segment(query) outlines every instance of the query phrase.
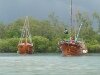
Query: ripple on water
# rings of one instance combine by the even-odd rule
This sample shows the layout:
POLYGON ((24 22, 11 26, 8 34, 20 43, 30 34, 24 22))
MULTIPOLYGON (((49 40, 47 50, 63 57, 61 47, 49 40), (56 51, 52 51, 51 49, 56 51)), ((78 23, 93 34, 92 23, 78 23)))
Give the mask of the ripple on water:
POLYGON ((88 55, 90 56, 73 57, 63 57, 60 55, 34 55, 30 56, 26 55, 26 56, 15 55, 14 57, 14 55, 10 56, 9 54, 5 56, 0 56, 0 75, 99 75, 100 71, 99 72, 100 66, 100 56, 94 56, 90 55, 92 56, 88 55))

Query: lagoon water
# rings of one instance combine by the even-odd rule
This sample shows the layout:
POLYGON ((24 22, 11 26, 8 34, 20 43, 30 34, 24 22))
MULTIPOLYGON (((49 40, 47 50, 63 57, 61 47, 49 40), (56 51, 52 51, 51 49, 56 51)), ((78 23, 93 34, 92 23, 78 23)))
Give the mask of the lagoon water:
POLYGON ((100 54, 89 54, 84 56, 74 57, 63 57, 62 55, 58 54, 40 54, 26 55, 10 54, 12 53, 6 54, 2 53, 4 54, 0 54, 0 75, 100 75, 100 54))

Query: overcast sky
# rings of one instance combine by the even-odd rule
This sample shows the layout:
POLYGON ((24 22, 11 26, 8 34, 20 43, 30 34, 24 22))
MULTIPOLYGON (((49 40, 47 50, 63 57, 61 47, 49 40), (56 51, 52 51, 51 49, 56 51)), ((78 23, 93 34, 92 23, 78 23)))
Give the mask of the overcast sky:
MULTIPOLYGON (((0 0, 0 22, 9 23, 21 17, 28 16, 32 16, 38 19, 45 19, 49 16, 47 15, 53 12, 63 21, 67 21, 68 17, 69 19, 70 11, 70 0, 0 0)), ((73 11, 76 12, 78 10, 86 12, 93 13, 94 11, 99 12, 100 12, 100 0, 73 0, 73 11)))

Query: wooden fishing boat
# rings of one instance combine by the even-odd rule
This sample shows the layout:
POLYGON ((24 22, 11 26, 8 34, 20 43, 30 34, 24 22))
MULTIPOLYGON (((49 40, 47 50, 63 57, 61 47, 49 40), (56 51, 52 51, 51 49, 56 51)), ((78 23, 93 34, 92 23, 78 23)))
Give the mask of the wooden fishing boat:
POLYGON ((32 54, 33 52, 33 44, 31 38, 31 36, 29 32, 29 24, 28 17, 26 17, 23 28, 22 29, 21 37, 18 44, 18 51, 16 51, 20 54, 32 54))
MULTIPOLYGON (((58 44, 63 56, 79 56, 84 54, 88 52, 87 48, 86 47, 84 42, 83 41, 79 41, 78 39, 80 30, 82 26, 82 24, 80 25, 77 35, 73 35, 73 33, 72 33, 74 29, 72 29, 72 0, 71 1, 71 31, 72 35, 71 33, 70 36, 69 40, 65 41, 67 40, 63 40, 58 43, 58 44)), ((66 28, 64 32, 66 34, 68 34, 68 30, 66 28)))
MULTIPOLYGON (((61 51, 64 57, 65 56, 79 56, 84 54, 88 52, 87 48, 84 41, 83 40, 79 40, 79 38, 78 40, 80 29, 81 31, 82 23, 79 28, 78 32, 76 36, 71 36, 69 41, 68 39, 67 41, 65 40, 59 42, 58 44, 61 51)), ((68 31, 66 30, 65 30, 65 35, 67 33, 68 35, 68 31)))
POLYGON ((84 54, 88 52, 88 51, 84 43, 85 42, 80 41, 72 43, 68 41, 60 41, 59 43, 59 47, 64 57, 65 56, 79 56, 84 54))

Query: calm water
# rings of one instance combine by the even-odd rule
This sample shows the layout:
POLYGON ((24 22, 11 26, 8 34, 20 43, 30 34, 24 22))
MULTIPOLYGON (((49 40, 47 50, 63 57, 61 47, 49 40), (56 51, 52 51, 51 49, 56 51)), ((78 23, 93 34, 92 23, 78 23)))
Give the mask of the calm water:
POLYGON ((63 57, 59 54, 37 54, 29 56, 30 55, 26 55, 10 54, 0 54, 0 75, 100 75, 100 54, 90 54, 85 56, 73 57, 63 57))

